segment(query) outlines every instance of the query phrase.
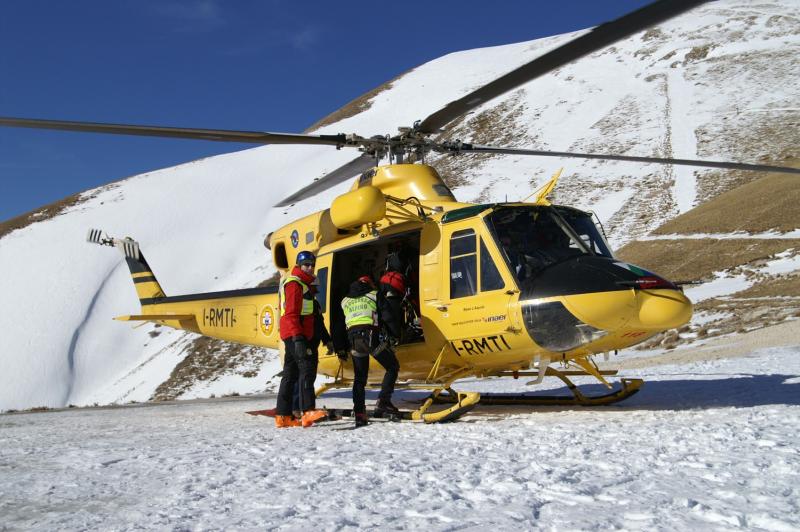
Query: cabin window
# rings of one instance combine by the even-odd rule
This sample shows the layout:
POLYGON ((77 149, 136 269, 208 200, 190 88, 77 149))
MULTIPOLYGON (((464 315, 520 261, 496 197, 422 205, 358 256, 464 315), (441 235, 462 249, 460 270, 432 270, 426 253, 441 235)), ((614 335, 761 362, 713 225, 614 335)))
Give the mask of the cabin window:
POLYGON ((278 242, 275 246, 273 253, 273 260, 276 267, 283 269, 287 269, 289 265, 284 242, 278 242))
POLYGON ((316 296, 315 297, 319 304, 321 313, 326 313, 327 289, 328 266, 320 269, 316 272, 316 276, 318 283, 316 296))
POLYGON ((452 299, 474 295, 477 291, 477 268, 476 237, 474 229, 464 229, 453 233, 450 239, 450 295, 452 299))
POLYGON ((441 197, 450 198, 454 197, 451 191, 446 185, 442 184, 434 184, 432 187, 434 192, 441 197))
POLYGON ((480 254, 480 290, 483 292, 501 289, 505 287, 503 280, 491 256, 488 251, 482 238, 481 237, 480 254))

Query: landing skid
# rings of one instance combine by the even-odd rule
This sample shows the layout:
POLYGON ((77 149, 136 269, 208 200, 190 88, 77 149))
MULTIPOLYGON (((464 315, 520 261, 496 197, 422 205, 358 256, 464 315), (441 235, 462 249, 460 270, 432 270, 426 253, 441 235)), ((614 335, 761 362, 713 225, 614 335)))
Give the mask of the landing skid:
MULTIPOLYGON (((421 421, 427 424, 434 423, 444 423, 454 421, 470 411, 481 401, 482 397, 478 392, 455 392, 449 387, 453 379, 465 376, 466 372, 455 373, 446 383, 399 383, 395 389, 431 389, 431 394, 418 409, 402 413, 402 420, 421 421), (433 412, 428 411, 433 404, 445 402, 453 406, 433 412), (437 401, 437 397, 445 390, 449 390, 449 399, 445 401, 437 401)), ((329 389, 352 387, 352 381, 339 379, 333 382, 324 384, 316 390, 317 398, 329 389)), ((379 383, 370 383, 369 387, 376 387, 379 383)))
MULTIPOLYGON (((470 394, 461 394, 461 402, 457 402, 453 406, 444 410, 431 413, 419 410, 401 410, 396 414, 392 414, 375 409, 367 410, 368 417, 371 421, 377 419, 396 422, 403 421, 411 421, 429 423, 443 423, 456 420, 474 407, 480 399, 478 395, 478 401, 471 402, 465 396, 470 394)), ((327 415, 325 420, 334 421, 346 418, 353 418, 355 414, 352 409, 341 409, 334 408, 330 409, 326 409, 327 415)))
MULTIPOLYGON (((566 384, 573 396, 551 396, 520 394, 480 394, 476 392, 455 392, 450 385, 458 379, 470 375, 467 369, 451 373, 446 381, 437 383, 412 383, 398 384, 397 389, 430 389, 431 393, 417 410, 403 412, 400 419, 430 423, 442 423, 456 420, 480 404, 486 405, 577 406, 595 406, 612 404, 625 399, 638 392, 644 383, 642 379, 620 378, 620 388, 607 394, 590 396, 583 394, 567 376, 575 374, 588 375, 582 372, 564 372, 548 366, 542 375, 555 376, 566 384), (428 411, 433 404, 452 404, 449 408, 433 412, 428 411)), ((329 389, 352 387, 352 381, 339 379, 330 383, 326 383, 315 392, 318 397, 329 389)), ((516 377, 539 374, 533 372, 516 372, 499 375, 516 377)), ((346 411, 339 411, 346 416, 350 414, 346 411)), ((371 383, 373 387, 379 383, 371 383)), ((601 376, 602 382, 607 383, 601 376)), ((612 372, 602 372, 608 374, 612 372)))
MULTIPOLYGON (((592 406, 609 405, 628 398, 638 392, 644 383, 643 379, 620 378, 620 389, 602 395, 588 396, 581 392, 575 384, 561 372, 548 367, 548 375, 556 376, 564 382, 573 396, 552 396, 521 394, 481 394, 479 402, 483 405, 520 405, 543 406, 592 406)), ((454 402, 452 393, 441 394, 436 398, 437 402, 454 402)))
POLYGON ((482 401, 482 396, 475 392, 454 392, 447 395, 451 398, 446 402, 454 403, 452 407, 439 411, 427 413, 428 408, 435 403, 443 390, 438 388, 432 394, 423 404, 419 409, 413 412, 413 419, 420 419, 426 423, 443 423, 453 421, 459 418, 470 411, 482 401))

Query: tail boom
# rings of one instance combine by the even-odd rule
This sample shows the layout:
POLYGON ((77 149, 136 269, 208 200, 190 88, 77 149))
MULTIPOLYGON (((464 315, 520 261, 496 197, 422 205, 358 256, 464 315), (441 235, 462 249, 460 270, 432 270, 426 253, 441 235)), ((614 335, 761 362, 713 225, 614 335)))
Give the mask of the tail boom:
POLYGON ((167 297, 142 253, 138 243, 131 238, 119 239, 110 237, 101 231, 92 229, 86 239, 92 243, 114 247, 121 251, 125 258, 141 307, 141 313, 116 317, 120 321, 147 321, 182 330, 187 330, 207 336, 229 341, 273 348, 278 348, 280 341, 278 329, 278 290, 274 287, 265 287, 219 292, 183 295, 167 297))

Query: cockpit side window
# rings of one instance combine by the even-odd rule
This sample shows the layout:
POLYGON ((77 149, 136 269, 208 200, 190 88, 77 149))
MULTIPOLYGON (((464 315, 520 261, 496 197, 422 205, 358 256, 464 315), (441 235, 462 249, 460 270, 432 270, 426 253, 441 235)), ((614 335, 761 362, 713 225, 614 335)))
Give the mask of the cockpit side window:
POLYGON ((482 238, 480 240, 480 291, 484 292, 501 289, 505 287, 503 280, 482 238))
POLYGON ((471 229, 465 229, 454 232, 450 239, 450 295, 452 299, 474 295, 477 291, 477 255, 475 230, 471 229))
POLYGON ((603 236, 589 215, 578 214, 567 212, 562 212, 561 215, 583 242, 594 254, 609 257, 613 256, 603 236))
POLYGON ((506 207, 498 208, 486 217, 486 222, 495 241, 518 283, 530 282, 541 272, 553 265, 580 256, 589 255, 612 256, 601 234, 587 214, 579 211, 557 207, 527 206, 523 207, 506 207))

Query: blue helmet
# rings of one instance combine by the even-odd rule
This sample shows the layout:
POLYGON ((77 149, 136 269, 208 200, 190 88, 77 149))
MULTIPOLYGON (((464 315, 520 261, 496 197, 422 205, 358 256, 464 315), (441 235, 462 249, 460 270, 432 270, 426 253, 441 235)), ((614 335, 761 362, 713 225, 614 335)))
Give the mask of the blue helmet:
POLYGON ((316 258, 314 254, 309 251, 302 251, 297 255, 296 262, 297 265, 309 264, 313 264, 316 262, 316 258))

